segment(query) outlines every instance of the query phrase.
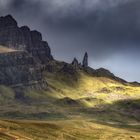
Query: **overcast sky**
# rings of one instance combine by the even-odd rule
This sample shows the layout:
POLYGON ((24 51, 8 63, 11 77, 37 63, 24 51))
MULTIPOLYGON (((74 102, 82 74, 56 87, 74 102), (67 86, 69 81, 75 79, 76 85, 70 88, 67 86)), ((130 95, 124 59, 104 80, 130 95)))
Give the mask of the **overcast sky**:
POLYGON ((0 16, 3 16, 7 14, 11 14, 18 22, 20 26, 24 25, 28 25, 31 29, 35 29, 41 32, 43 36, 44 40, 47 40, 51 48, 53 56, 57 59, 65 61, 70 62, 72 61, 73 57, 77 57, 80 62, 86 50, 89 54, 89 63, 91 67, 96 68, 103 67, 108 69, 118 76, 125 79, 129 81, 140 81, 140 19, 140 0, 0 0, 0 16))

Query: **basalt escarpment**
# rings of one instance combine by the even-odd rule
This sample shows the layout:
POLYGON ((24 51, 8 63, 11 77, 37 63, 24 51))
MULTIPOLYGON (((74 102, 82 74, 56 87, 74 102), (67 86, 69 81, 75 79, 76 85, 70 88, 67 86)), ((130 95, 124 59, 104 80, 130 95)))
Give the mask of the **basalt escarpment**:
POLYGON ((8 15, 4 17, 0 17, 0 45, 3 45, 12 48, 20 50, 25 50, 27 51, 35 57, 36 61, 38 61, 43 64, 47 63, 49 60, 53 60, 53 57, 52 57, 50 48, 47 42, 42 40, 42 36, 40 32, 36 31, 31 31, 29 27, 26 26, 18 27, 18 25, 16 21, 11 15, 8 15))
POLYGON ((14 52, 10 52, 0 53, 0 85, 4 85, 12 87, 22 87, 27 86, 34 87, 43 88, 47 87, 47 83, 43 80, 42 71, 42 66, 37 63, 36 62, 34 58, 27 52, 23 51, 12 51, 14 52))
POLYGON ((0 17, 0 85, 4 85, 14 87, 25 87, 23 86, 36 87, 41 89, 47 87, 47 84, 42 75, 43 71, 43 69, 47 67, 50 61, 54 60, 53 59, 50 48, 47 42, 42 40, 42 36, 40 32, 36 31, 31 31, 29 27, 25 26, 19 27, 16 21, 11 15, 8 15, 4 17, 0 17))

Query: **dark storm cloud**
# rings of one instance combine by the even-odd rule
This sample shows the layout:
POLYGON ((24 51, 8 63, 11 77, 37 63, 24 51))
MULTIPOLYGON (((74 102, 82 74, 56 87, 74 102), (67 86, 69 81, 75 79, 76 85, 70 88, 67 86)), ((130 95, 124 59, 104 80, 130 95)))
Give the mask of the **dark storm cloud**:
MULTIPOLYGON (((51 15, 47 15, 47 18, 44 17, 44 24, 47 24, 59 31, 66 33, 73 34, 77 35, 77 39, 86 42, 86 49, 90 51, 90 49, 93 53, 96 52, 92 50, 96 50, 101 54, 100 50, 104 49, 106 51, 103 51, 102 56, 108 56, 117 51, 121 51, 124 49, 130 50, 131 48, 132 47, 140 51, 139 47, 140 43, 140 21, 139 19, 140 15, 140 11, 139 9, 140 5, 140 1, 136 0, 131 1, 133 0, 123 2, 113 3, 113 0, 112 1, 104 0, 105 1, 97 0, 90 8, 91 1, 87 2, 83 0, 76 4, 78 5, 73 5, 70 7, 61 7, 59 10, 58 6, 55 10, 57 11, 52 12, 51 15), (109 2, 111 3, 109 6, 109 2)), ((79 47, 81 47, 83 42, 82 41, 80 45, 79 43, 79 47)), ((100 54, 99 58, 102 58, 100 54)))
POLYGON ((78 33, 79 30, 81 34, 85 34, 91 43, 98 41, 100 42, 101 38, 105 42, 114 43, 123 42, 127 43, 127 41, 130 43, 139 43, 140 39, 139 40, 140 32, 140 21, 139 19, 140 15, 140 11, 139 9, 140 5, 140 1, 136 0, 125 0, 122 2, 119 0, 116 3, 116 0, 95 0, 93 3, 93 0, 77 0, 77 3, 73 0, 36 0, 4 0, 8 2, 7 3, 2 0, 4 4, 5 2, 5 7, 8 11, 13 13, 17 16, 23 17, 27 19, 31 18, 31 21, 39 18, 44 25, 55 28, 57 30, 61 30, 61 32, 74 32, 78 33))
MULTIPOLYGON (((49 43, 52 49, 53 53, 57 59, 69 61, 76 55, 80 60, 84 51, 88 51, 90 55, 90 64, 96 67, 100 64, 108 68, 111 68, 112 72, 117 67, 119 67, 117 74, 123 76, 122 71, 125 71, 121 67, 126 63, 126 67, 132 65, 127 62, 128 59, 131 62, 135 62, 132 67, 136 67, 138 65, 137 60, 140 59, 140 7, 140 0, 0 0, 0 15, 11 14, 16 18, 20 26, 24 24, 29 25, 32 29, 36 29, 42 32, 44 37, 49 43), (114 62, 116 62, 116 66, 114 66, 114 62), (111 64, 115 68, 112 69, 111 64), (120 62, 116 61, 116 57, 118 61, 120 62)), ((138 77, 138 74, 137 75, 126 79, 135 79, 132 77, 138 77)), ((138 73, 136 70, 135 73, 138 73)), ((124 74, 127 75, 127 73, 124 74)))
MULTIPOLYGON (((15 14, 12 16, 20 16, 21 18, 26 16, 27 18, 32 16, 32 18, 35 18, 35 14, 37 17, 41 12, 41 5, 40 1, 36 1, 34 2, 31 0, 32 1, 28 0, 6 0, 5 1, 8 1, 7 3, 3 2, 3 5, 0 6, 5 8, 4 14, 5 12, 11 14, 9 13, 15 14)), ((5 0, 3 0, 0 0, 1 1, 3 1, 5 0)))

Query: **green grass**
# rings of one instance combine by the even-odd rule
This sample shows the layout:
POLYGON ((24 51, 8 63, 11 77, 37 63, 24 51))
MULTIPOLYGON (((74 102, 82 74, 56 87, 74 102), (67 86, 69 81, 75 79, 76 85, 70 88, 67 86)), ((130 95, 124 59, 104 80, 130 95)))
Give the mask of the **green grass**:
MULTIPOLYGON (((112 139, 110 140, 117 140, 122 139, 127 140, 132 139, 139 140, 140 138, 139 134, 140 128, 139 124, 140 122, 139 115, 140 117, 139 107, 140 109, 140 87, 133 86, 129 84, 125 85, 116 81, 103 77, 96 77, 92 76, 87 73, 80 70, 77 75, 63 73, 62 71, 56 71, 52 73, 44 72, 44 76, 49 86, 47 90, 25 89, 22 92, 21 98, 19 99, 16 98, 16 92, 11 88, 3 86, 0 86, 0 118, 3 119, 15 120, 16 121, 0 121, 0 128, 6 129, 8 132, 8 134, 0 131, 0 137, 7 140, 11 133, 17 136, 18 135, 26 140, 26 137, 31 138, 34 140, 89 140, 99 139, 104 140, 112 139)), ((64 65, 56 64, 58 69, 64 65)))

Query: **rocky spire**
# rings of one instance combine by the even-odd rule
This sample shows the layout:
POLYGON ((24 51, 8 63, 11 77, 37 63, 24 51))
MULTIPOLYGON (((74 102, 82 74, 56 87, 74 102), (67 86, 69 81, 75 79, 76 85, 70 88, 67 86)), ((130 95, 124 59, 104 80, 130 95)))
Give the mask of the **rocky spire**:
POLYGON ((79 67, 79 64, 77 59, 75 57, 74 60, 72 62, 73 67, 76 69, 79 67))
POLYGON ((84 68, 88 67, 88 53, 86 52, 83 59, 83 63, 82 64, 84 65, 82 65, 84 68))

